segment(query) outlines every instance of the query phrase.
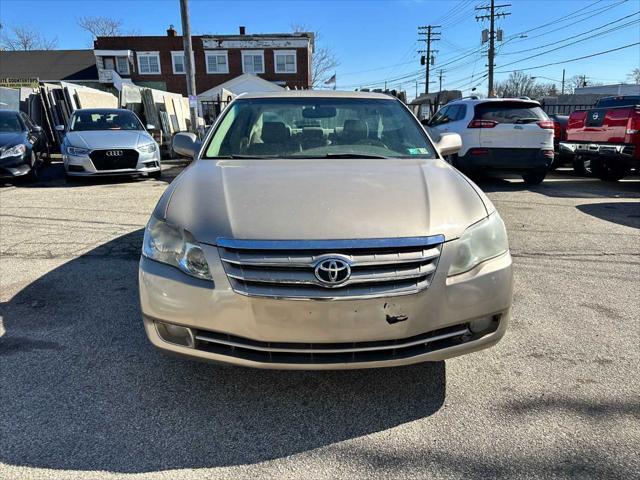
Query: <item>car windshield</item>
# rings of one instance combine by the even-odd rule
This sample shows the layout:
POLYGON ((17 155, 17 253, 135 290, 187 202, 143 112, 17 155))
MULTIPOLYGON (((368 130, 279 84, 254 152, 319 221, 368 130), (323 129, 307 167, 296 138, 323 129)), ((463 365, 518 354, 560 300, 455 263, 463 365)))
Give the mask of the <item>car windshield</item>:
POLYGON ((24 129, 23 125, 19 118, 18 114, 11 112, 0 112, 0 132, 5 133, 15 133, 22 132, 24 129))
POLYGON ((143 126, 136 116, 132 112, 126 111, 79 111, 74 114, 71 123, 70 131, 85 131, 108 130, 143 130, 143 126))
POLYGON ((369 158, 406 157, 435 158, 435 151, 417 120, 396 99, 336 98, 281 98, 241 99, 236 101, 228 108, 205 150, 205 158, 265 158, 269 157, 288 158, 369 158))

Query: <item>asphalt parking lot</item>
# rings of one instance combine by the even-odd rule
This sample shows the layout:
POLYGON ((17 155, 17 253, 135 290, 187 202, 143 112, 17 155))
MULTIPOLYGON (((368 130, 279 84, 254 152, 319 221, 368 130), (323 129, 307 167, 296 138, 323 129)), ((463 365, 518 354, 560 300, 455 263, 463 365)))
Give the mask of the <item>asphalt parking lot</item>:
POLYGON ((507 224, 515 266, 515 294, 512 324, 504 340, 492 349, 444 362, 375 371, 301 372, 258 371, 210 365, 166 357, 152 348, 145 338, 137 301, 137 268, 143 228, 157 199, 180 168, 175 166, 165 172, 163 180, 125 180, 65 183, 58 163, 51 166, 41 183, 0 187, 0 279, 1 283, 0 356, 0 479, 241 478, 521 478, 631 479, 640 477, 640 227, 640 179, 636 177, 614 184, 574 176, 568 169, 552 174, 542 186, 527 188, 521 181, 483 180, 479 183, 496 205, 507 224))

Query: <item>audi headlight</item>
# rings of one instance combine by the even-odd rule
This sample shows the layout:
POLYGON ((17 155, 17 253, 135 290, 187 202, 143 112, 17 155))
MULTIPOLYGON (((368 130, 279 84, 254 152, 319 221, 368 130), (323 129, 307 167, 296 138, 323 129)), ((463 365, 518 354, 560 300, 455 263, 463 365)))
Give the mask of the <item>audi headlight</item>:
POLYGON ((26 150, 26 148, 24 144, 19 144, 14 146, 3 151, 0 155, 0 159, 11 157, 19 156, 24 154, 26 150))
POLYGON ((145 229, 142 252, 144 256, 153 260, 174 266, 192 276, 203 279, 212 280, 211 274, 203 251, 190 232, 155 218, 151 218, 145 229))
POLYGON ((506 231, 503 221, 497 213, 494 213, 481 221, 469 227, 464 233, 456 242, 457 251, 454 260, 450 266, 448 275, 451 276, 463 273, 468 271, 485 261, 498 256, 508 251, 509 247, 506 231))
POLYGON ((68 146, 66 150, 68 155, 77 156, 85 156, 89 154, 90 150, 85 148, 75 147, 72 146, 68 146))
POLYGON ((156 151, 157 150, 157 146, 155 142, 149 144, 138 147, 138 150, 143 153, 152 153, 156 151))

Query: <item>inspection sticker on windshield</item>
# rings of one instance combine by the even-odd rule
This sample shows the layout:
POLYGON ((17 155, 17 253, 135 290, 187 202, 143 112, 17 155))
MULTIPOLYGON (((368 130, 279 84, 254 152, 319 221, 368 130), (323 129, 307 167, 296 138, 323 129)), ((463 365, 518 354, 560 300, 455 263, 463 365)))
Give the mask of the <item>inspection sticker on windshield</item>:
POLYGON ((413 155, 428 154, 429 152, 427 148, 421 147, 419 148, 409 148, 407 149, 409 154, 413 155))

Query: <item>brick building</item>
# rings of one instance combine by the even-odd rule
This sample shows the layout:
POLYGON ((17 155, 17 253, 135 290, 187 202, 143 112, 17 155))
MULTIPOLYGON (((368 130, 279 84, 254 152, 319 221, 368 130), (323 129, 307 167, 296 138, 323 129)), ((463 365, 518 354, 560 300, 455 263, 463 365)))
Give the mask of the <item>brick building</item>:
MULTIPOLYGON (((238 35, 192 36, 196 78, 197 93, 203 92, 245 73, 254 74, 268 81, 294 89, 310 89, 311 70, 311 57, 314 45, 314 34, 308 32, 285 34, 245 34, 245 27, 240 27, 238 35)), ((123 81, 131 81, 135 84, 187 95, 182 36, 171 26, 165 36, 134 36, 98 37, 94 44, 94 53, 101 82, 116 84, 123 81)))

